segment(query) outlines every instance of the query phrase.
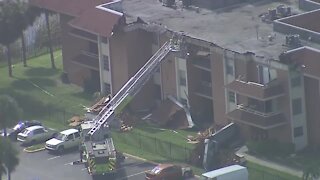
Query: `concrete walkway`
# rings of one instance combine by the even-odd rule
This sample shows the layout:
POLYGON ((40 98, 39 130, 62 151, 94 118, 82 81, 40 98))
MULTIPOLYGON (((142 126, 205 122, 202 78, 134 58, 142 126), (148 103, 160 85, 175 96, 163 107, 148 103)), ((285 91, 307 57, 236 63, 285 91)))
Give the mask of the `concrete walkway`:
POLYGON ((282 172, 284 172, 291 175, 299 177, 302 177, 303 173, 303 171, 301 170, 286 166, 272 161, 254 156, 247 154, 248 149, 246 147, 242 147, 236 154, 243 155, 245 156, 245 159, 249 161, 265 167, 266 167, 282 172))

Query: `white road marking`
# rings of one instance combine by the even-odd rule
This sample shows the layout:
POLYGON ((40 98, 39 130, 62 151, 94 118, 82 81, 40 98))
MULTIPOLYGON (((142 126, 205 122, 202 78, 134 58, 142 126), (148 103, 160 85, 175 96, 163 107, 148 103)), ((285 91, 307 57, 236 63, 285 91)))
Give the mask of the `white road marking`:
POLYGON ((61 156, 57 156, 53 157, 48 159, 48 160, 52 160, 60 157, 61 156))
POLYGON ((87 170, 85 169, 87 168, 83 168, 83 169, 80 170, 82 171, 87 170))
POLYGON ((63 164, 66 165, 73 165, 73 162, 68 162, 70 163, 63 164))
MULTIPOLYGON (((137 173, 124 177, 118 180, 124 180, 124 179, 128 179, 128 178, 133 177, 145 173, 145 172, 150 170, 142 171, 142 172, 137 173)), ((151 169, 150 169, 151 170, 151 169)))

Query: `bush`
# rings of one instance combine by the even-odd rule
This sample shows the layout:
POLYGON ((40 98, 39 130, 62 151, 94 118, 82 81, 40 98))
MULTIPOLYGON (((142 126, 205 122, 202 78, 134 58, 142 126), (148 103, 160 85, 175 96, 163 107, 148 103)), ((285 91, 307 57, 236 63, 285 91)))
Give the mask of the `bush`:
POLYGON ((290 143, 282 143, 278 141, 274 140, 265 140, 263 141, 251 141, 247 142, 247 146, 250 153, 252 153, 264 156, 286 156, 292 154, 294 151, 294 144, 290 143))

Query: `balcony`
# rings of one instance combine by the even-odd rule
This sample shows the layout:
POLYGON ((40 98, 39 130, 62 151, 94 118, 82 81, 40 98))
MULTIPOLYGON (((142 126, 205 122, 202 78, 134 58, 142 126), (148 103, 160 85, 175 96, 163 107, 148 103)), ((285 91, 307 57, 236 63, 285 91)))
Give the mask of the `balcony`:
POLYGON ((86 55, 81 53, 81 54, 78 55, 72 59, 72 62, 79 65, 90 69, 99 71, 99 59, 95 57, 92 57, 87 54, 86 55))
POLYGON ((237 108, 227 114, 227 117, 237 122, 263 129, 267 130, 270 129, 281 126, 286 124, 286 121, 284 116, 283 113, 279 112, 266 113, 257 111, 242 105, 237 105, 237 108))
POLYGON ((210 82, 202 81, 195 92, 194 93, 199 96, 209 99, 212 99, 212 89, 211 84, 210 82))
POLYGON ((266 100, 268 100, 280 97, 284 95, 284 91, 282 85, 276 80, 274 80, 265 85, 253 82, 247 82, 239 80, 235 80, 227 85, 226 84, 226 88, 239 94, 242 95, 265 101, 266 100))
POLYGON ((73 28, 73 29, 68 33, 72 36, 82 39, 93 42, 97 43, 97 36, 94 34, 92 34, 88 32, 73 28))

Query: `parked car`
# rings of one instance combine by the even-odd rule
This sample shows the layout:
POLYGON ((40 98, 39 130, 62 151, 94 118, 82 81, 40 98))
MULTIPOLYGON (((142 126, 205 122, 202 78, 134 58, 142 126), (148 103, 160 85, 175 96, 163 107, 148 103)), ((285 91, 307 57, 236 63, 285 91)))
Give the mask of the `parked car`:
POLYGON ((146 176, 144 177, 148 180, 164 180, 162 179, 169 180, 175 180, 188 178, 193 176, 193 173, 191 168, 189 167, 183 167, 179 165, 169 164, 160 164, 153 169, 149 171, 146 171, 146 176))
POLYGON ((81 137, 79 131, 76 129, 69 129, 61 132, 55 137, 47 141, 46 142, 45 148, 50 151, 55 151, 63 154, 64 150, 74 148, 79 147, 79 146, 81 142, 81 137))
MULTIPOLYGON (((29 127, 37 125, 42 125, 41 122, 34 120, 30 121, 19 121, 13 128, 9 129, 7 129, 7 137, 8 137, 12 140, 17 140, 17 135, 26 128, 29 127)), ((1 136, 4 136, 4 132, 2 130, 1 132, 1 136)))
POLYGON ((23 145, 30 145, 44 142, 53 137, 58 133, 52 130, 49 130, 42 126, 37 125, 35 126, 28 127, 21 132, 17 135, 17 140, 23 143, 21 144, 23 145))

